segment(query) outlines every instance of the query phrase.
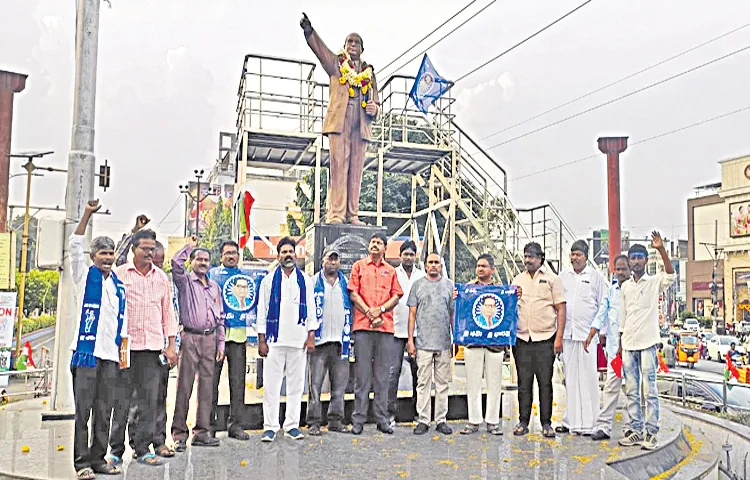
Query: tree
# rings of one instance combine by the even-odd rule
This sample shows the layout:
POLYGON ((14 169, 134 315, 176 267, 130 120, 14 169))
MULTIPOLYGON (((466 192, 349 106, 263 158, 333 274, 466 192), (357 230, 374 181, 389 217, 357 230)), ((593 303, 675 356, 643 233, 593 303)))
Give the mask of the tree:
POLYGON ((294 237, 299 236, 302 234, 299 226, 295 220, 291 213, 287 213, 286 220, 289 235, 294 237))
MULTIPOLYGON (((38 220, 36 217, 30 217, 29 222, 29 236, 28 243, 27 266, 27 272, 37 267, 36 266, 36 248, 37 242, 38 220)), ((23 215, 19 215, 14 217, 11 223, 11 228, 16 234, 16 264, 20 269, 21 264, 22 250, 24 217, 23 215)))
POLYGON ((211 262, 213 266, 219 265, 221 256, 219 249, 222 242, 232 238, 232 212, 230 208, 225 208, 220 201, 208 219, 205 230, 202 235, 199 242, 199 246, 208 249, 211 255, 211 262))
MULTIPOLYGON (((34 269, 27 273, 24 294, 24 310, 29 313, 38 308, 42 313, 56 311, 57 299, 56 293, 58 288, 59 278, 59 272, 55 270, 43 270, 34 269)), ((20 285, 20 273, 16 273, 16 285, 20 285)))

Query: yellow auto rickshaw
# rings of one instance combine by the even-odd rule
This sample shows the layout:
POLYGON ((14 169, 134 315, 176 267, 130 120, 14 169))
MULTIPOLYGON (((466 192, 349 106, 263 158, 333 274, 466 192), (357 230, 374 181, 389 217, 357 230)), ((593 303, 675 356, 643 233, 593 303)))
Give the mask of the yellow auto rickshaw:
POLYGON ((679 340, 677 350, 677 362, 686 364, 688 368, 693 368, 698 361, 700 356, 699 341, 695 332, 684 331, 679 334, 679 340))

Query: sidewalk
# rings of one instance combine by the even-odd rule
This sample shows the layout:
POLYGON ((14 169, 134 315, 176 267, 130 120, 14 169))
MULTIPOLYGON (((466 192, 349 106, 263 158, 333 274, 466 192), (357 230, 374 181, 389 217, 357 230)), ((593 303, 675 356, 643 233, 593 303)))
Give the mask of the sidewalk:
MULTIPOLYGON (((130 462, 131 452, 125 453, 124 475, 111 477, 143 480, 178 478, 207 479, 250 478, 314 479, 325 478, 411 478, 437 480, 442 479, 485 478, 509 479, 514 478, 584 478, 617 479, 629 478, 608 467, 606 463, 643 455, 641 449, 620 447, 616 441, 622 434, 621 414, 617 415, 614 440, 594 443, 587 437, 562 435, 554 439, 544 439, 541 434, 536 403, 533 410, 531 434, 515 438, 511 431, 517 420, 516 392, 505 392, 504 403, 503 436, 495 437, 483 432, 468 436, 457 435, 443 436, 432 430, 425 436, 413 436, 411 424, 399 424, 393 437, 378 433, 373 425, 367 425, 364 434, 357 437, 346 434, 326 433, 321 437, 296 441, 279 437, 273 444, 261 444, 259 431, 251 431, 251 441, 243 442, 227 438, 225 433, 218 434, 223 443, 217 448, 191 448, 159 467, 148 467, 130 462)), ((68 479, 75 478, 72 466, 73 421, 41 422, 41 412, 47 408, 46 399, 35 399, 12 404, 0 410, 0 472, 34 478, 68 479), (29 453, 21 452, 24 446, 29 446, 29 453)), ((681 432, 681 422, 664 407, 660 442, 665 445, 676 439, 681 432)), ((565 389, 556 383, 553 424, 559 424, 565 405, 565 389)), ((456 432, 463 426, 462 422, 450 422, 456 432)))

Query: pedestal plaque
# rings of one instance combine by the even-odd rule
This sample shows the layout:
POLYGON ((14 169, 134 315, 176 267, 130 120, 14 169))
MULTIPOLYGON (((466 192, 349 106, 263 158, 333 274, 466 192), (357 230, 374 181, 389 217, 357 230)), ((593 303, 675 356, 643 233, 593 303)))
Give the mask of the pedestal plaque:
POLYGON ((306 253, 305 270, 308 275, 314 275, 321 267, 322 255, 325 249, 332 245, 339 250, 341 257, 341 269, 348 279, 353 263, 367 255, 367 248, 372 235, 377 232, 386 233, 386 227, 372 226, 359 226, 344 224, 327 225, 323 223, 309 227, 305 234, 305 242, 306 253))

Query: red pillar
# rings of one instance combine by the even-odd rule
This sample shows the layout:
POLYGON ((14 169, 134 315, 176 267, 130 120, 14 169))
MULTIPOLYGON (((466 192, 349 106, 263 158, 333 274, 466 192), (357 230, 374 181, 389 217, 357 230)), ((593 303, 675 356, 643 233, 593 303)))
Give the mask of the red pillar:
POLYGON ((621 252, 621 231, 620 196, 619 153, 626 151, 628 137, 600 137, 598 140, 598 149, 607 155, 608 210, 609 242, 609 265, 610 273, 614 273, 614 260, 621 252))
POLYGON ((9 180, 9 170, 10 160, 7 155, 11 153, 11 140, 13 112, 13 106, 14 94, 22 91, 25 87, 26 75, 10 72, 0 70, 0 232, 8 232, 8 221, 7 216, 8 212, 9 180))

